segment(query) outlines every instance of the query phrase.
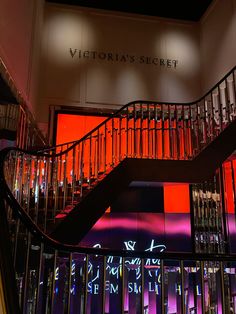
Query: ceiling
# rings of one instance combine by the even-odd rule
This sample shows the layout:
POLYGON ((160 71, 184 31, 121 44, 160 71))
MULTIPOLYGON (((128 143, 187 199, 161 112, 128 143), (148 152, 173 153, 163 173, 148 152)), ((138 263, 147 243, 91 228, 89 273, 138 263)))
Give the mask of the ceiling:
POLYGON ((214 0, 164 0, 160 1, 156 0, 136 0, 138 1, 132 0, 109 0, 111 1, 105 0, 46 0, 46 2, 79 6, 109 10, 116 11, 146 15, 160 17, 178 19, 192 21, 199 21, 202 16, 209 6, 214 0))

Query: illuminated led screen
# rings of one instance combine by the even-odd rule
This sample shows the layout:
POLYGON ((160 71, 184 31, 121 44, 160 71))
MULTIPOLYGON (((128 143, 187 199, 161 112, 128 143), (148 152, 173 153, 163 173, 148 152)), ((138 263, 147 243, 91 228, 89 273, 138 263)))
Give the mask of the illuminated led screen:
POLYGON ((189 191, 189 184, 167 183, 161 184, 159 186, 151 187, 130 187, 123 193, 119 197, 102 217, 94 226, 83 240, 82 245, 89 246, 97 245, 102 247, 132 250, 160 251, 179 252, 192 252, 191 239, 190 210, 189 191))

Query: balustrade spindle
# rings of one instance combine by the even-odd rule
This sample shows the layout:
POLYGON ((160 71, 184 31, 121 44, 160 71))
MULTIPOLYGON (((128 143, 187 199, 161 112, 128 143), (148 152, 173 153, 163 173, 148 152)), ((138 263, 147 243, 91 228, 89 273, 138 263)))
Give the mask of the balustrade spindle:
POLYGON ((36 309, 39 309, 40 307, 40 286, 43 279, 42 277, 43 261, 44 244, 42 243, 41 242, 40 247, 39 262, 38 271, 37 284, 36 299, 35 303, 36 305, 36 309))
POLYGON ((164 264, 164 260, 161 260, 160 264, 161 274, 161 314, 165 314, 165 279, 164 264))
POLYGON ((54 311, 54 305, 55 289, 55 280, 57 264, 58 251, 56 250, 54 251, 53 260, 53 272, 51 273, 50 274, 49 280, 51 280, 51 292, 50 290, 51 295, 51 299, 49 304, 51 312, 52 314, 54 311))
MULTIPOLYGON (((84 141, 83 141, 80 146, 80 158, 79 175, 80 193, 80 198, 84 197, 83 196, 83 190, 84 172, 84 141)), ((98 142, 96 145, 97 149, 96 153, 95 157, 96 156, 95 166, 96 172, 96 179, 98 176, 98 159, 97 161, 98 155, 98 142)), ((98 137, 96 140, 97 143, 98 139, 98 137)))
POLYGON ((29 231, 27 233, 27 242, 26 255, 26 259, 24 267, 24 271, 23 288, 23 295, 21 307, 23 313, 27 313, 27 292, 28 288, 29 288, 27 284, 28 284, 29 266, 29 257, 30 251, 31 239, 31 235, 29 231))
POLYGON ((54 173, 53 178, 54 176, 53 185, 54 202, 53 213, 52 218, 54 223, 55 223, 55 219, 58 208, 58 203, 60 195, 59 194, 58 174, 58 157, 55 158, 54 167, 54 173))
POLYGON ((223 262, 220 262, 220 277, 221 293, 221 298, 222 310, 222 314, 225 314, 230 313, 226 311, 225 293, 225 288, 224 271, 223 262))
POLYGON ((97 168, 96 177, 98 178, 100 171, 100 133, 98 128, 97 133, 97 145, 96 160, 96 170, 97 168))
POLYGON ((181 284, 181 313, 184 314, 186 313, 185 304, 185 295, 184 278, 184 263, 182 259, 180 262, 180 268, 181 284))
POLYGON ((85 257, 85 261, 84 278, 84 285, 83 289, 84 287, 83 296, 84 296, 83 303, 83 313, 86 314, 87 312, 87 308, 88 286, 88 267, 89 257, 87 254, 85 257))
POLYGON ((140 273, 141 271, 141 313, 144 313, 144 297, 145 289, 144 274, 144 260, 142 257, 141 262, 141 263, 139 267, 141 268, 140 273))
POLYGON ((35 176, 35 207, 34 220, 36 224, 38 224, 39 208, 40 190, 41 189, 40 185, 40 181, 41 165, 40 159, 37 158, 35 176))
POLYGON ((68 151, 65 155, 63 162, 63 169, 64 167, 63 176, 63 209, 65 208, 68 194, 68 173, 67 175, 68 167, 68 151))
POLYGON ((128 157, 128 153, 129 147, 128 148, 129 140, 129 113, 128 108, 127 106, 125 113, 125 127, 124 125, 125 131, 125 136, 126 134, 125 139, 126 144, 125 146, 126 148, 125 147, 125 152, 124 156, 127 157, 128 157))
POLYGON ((68 287, 67 302, 67 306, 66 313, 69 314, 70 314, 71 302, 71 292, 72 276, 72 253, 70 253, 69 256, 69 272, 68 287))
POLYGON ((106 256, 103 256, 102 263, 102 307, 101 305, 102 310, 102 314, 105 314, 105 310, 106 296, 106 265, 107 267, 106 260, 106 256))
POLYGON ((121 274, 121 313, 124 314, 125 292, 125 259, 126 258, 122 257, 121 266, 122 271, 121 274))
POLYGON ((204 263, 202 260, 200 263, 201 280, 201 301, 202 309, 202 313, 206 313, 205 308, 205 290, 204 275, 204 263))
POLYGON ((47 232, 47 224, 48 216, 49 198, 49 190, 51 167, 50 169, 51 161, 49 158, 48 162, 44 156, 44 169, 45 173, 44 182, 44 196, 45 194, 44 203, 44 214, 43 231, 46 232, 47 232))

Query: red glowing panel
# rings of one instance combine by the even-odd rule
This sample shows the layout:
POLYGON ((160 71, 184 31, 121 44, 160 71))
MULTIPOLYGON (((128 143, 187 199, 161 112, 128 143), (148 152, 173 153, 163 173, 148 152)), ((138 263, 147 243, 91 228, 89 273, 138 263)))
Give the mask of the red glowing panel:
POLYGON ((164 212, 167 213, 189 213, 190 211, 190 202, 189 189, 189 185, 187 184, 179 184, 175 183, 177 184, 168 184, 164 185, 164 212))
POLYGON ((230 162, 225 162, 223 166, 224 170, 225 181, 224 186, 225 184, 225 194, 226 212, 229 213, 234 213, 234 205, 233 186, 232 175, 231 166, 231 162, 229 161, 230 162))
POLYGON ((77 140, 81 138, 94 128, 104 121, 108 117, 86 116, 79 115, 65 114, 58 114, 57 121, 57 127, 56 144, 61 144, 72 141, 77 140))
MULTIPOLYGON (((235 159, 233 160, 232 161, 233 170, 234 178, 235 183, 236 181, 236 159, 235 159)), ((235 158, 236 158, 236 157, 235 156, 235 158)))

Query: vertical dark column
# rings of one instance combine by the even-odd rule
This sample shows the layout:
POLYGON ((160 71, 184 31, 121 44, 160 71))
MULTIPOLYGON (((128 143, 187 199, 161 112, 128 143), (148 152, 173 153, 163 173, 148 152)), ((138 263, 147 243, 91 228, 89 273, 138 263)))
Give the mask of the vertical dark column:
POLYGON ((0 195, 0 265, 1 277, 4 293, 6 307, 7 313, 12 314, 16 314, 20 313, 19 305, 19 301, 17 291, 15 275, 15 270, 14 270, 12 257, 9 231, 4 201, 2 195, 0 195))
MULTIPOLYGON (((1 149, 7 146, 15 146, 16 142, 16 136, 18 131, 17 127, 18 125, 19 109, 20 107, 10 87, 9 88, 10 83, 8 79, 8 72, 3 75, 0 73, 0 149, 1 149)), ((3 72, 6 72, 6 68, 2 68, 3 72)))
POLYGON ((227 221, 226 217, 225 202, 225 197, 224 192, 225 194, 224 187, 223 169, 222 165, 220 168, 220 192, 221 198, 222 216, 223 221, 224 237, 225 249, 225 253, 229 253, 229 245, 228 234, 227 221))
POLYGON ((202 261, 200 261, 200 270, 201 286, 201 299, 202 313, 206 313, 205 308, 205 289, 204 274, 204 262, 202 261))
MULTIPOLYGON (((19 111, 20 105, 16 104, 5 103, 0 101, 0 149, 1 149, 8 146, 16 146, 17 132, 19 132, 18 127, 18 123, 19 111)), ((18 134, 19 137, 22 134, 18 134)))
POLYGON ((195 253, 196 253, 195 232, 196 230, 194 213, 193 198, 193 188, 191 184, 189 184, 189 193, 190 209, 190 215, 191 231, 191 236, 192 252, 195 253))
POLYGON ((161 260, 160 268, 161 270, 161 314, 164 314, 165 312, 165 277, 164 264, 164 260, 161 260))
POLYGON ((84 292, 83 296, 84 294, 83 305, 83 313, 85 314, 87 313, 87 309, 88 293, 88 269, 89 257, 87 254, 86 257, 84 272, 84 292))
POLYGON ((225 289, 225 285, 224 270, 224 266, 223 262, 220 262, 220 276, 221 292, 221 298, 222 310, 222 314, 226 314, 227 313, 226 310, 225 289))

